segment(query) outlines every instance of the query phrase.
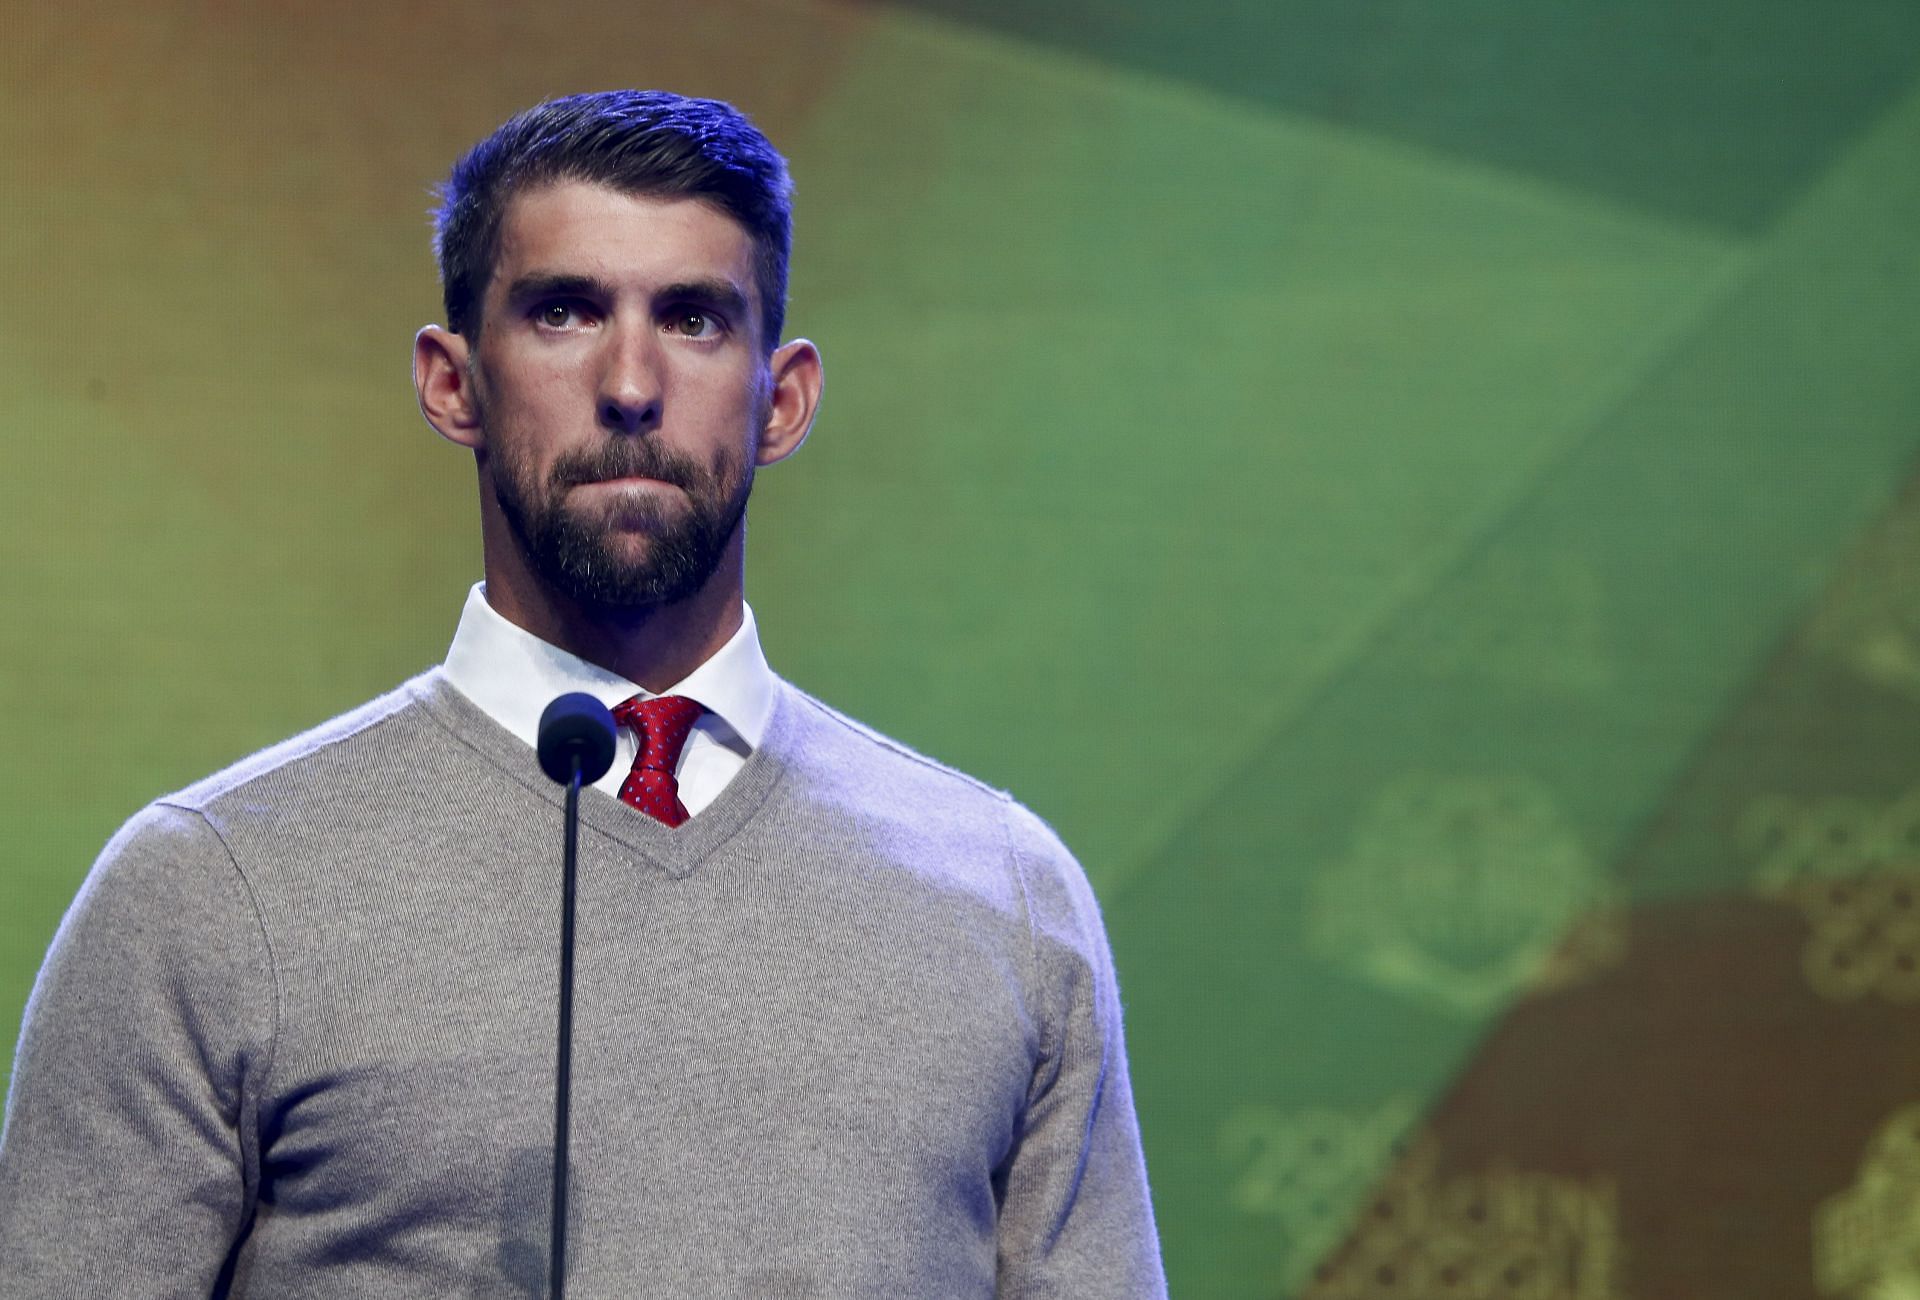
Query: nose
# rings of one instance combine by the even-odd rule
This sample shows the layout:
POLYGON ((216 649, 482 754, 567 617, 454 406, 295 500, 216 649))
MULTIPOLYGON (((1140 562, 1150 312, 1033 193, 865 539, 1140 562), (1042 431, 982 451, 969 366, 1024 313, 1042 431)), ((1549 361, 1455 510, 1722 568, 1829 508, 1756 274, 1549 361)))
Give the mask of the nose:
POLYGON ((663 395, 656 336, 651 328, 618 332, 611 338, 596 396, 597 421, 604 429, 617 434, 642 434, 658 427, 661 420, 663 395))

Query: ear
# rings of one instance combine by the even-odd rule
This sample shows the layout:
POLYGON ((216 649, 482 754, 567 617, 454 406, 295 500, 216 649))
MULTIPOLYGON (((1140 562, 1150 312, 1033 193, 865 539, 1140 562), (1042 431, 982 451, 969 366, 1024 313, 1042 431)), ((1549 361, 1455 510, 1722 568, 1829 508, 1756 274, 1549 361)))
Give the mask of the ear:
POLYGON ((795 339, 776 349, 769 360, 772 387, 767 419, 762 431, 756 461, 762 467, 783 460, 798 450, 809 431, 823 391, 823 367, 819 350, 807 339, 795 339))
POLYGON ((469 344, 466 338, 437 325, 423 327, 415 337, 413 362, 414 378, 419 405, 424 418, 441 436, 461 446, 479 451, 483 442, 480 418, 480 405, 476 397, 469 368, 469 344))

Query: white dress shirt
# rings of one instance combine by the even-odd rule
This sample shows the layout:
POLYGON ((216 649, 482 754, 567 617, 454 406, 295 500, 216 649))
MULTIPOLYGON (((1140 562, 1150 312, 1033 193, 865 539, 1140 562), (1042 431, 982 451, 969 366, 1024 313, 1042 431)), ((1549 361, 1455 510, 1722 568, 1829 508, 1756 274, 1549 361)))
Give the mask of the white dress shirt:
MULTIPOLYGON (((652 693, 533 635, 494 612, 485 597, 483 582, 470 591, 443 668, 448 682, 504 728, 532 747, 536 745, 539 719, 547 704, 558 695, 580 690, 611 707, 633 696, 650 697, 652 693)), ((775 699, 775 679, 762 654, 753 613, 743 602, 743 625, 718 651, 663 694, 686 696, 706 709, 688 737, 675 772, 681 798, 690 815, 699 813, 722 791, 763 738, 775 699)), ((632 731, 620 727, 614 764, 594 786, 616 797, 636 758, 638 741, 632 731)))

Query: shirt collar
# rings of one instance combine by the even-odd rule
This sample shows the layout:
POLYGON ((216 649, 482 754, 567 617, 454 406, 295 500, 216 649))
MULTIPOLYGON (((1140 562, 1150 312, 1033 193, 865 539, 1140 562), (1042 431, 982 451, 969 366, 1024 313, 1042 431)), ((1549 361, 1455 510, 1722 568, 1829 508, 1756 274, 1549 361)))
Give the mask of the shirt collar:
MULTIPOLYGON (((652 695, 637 685, 525 631, 494 611, 485 598, 484 583, 476 583, 469 593, 444 664, 447 681, 504 728, 532 747, 537 741, 539 719, 547 704, 558 695, 575 691, 588 693, 610 707, 635 695, 652 695)), ((751 750, 760 744, 773 709, 776 683, 760 647, 753 610, 743 602, 742 625, 719 650, 664 693, 686 696, 704 705, 712 722, 723 723, 751 750)))

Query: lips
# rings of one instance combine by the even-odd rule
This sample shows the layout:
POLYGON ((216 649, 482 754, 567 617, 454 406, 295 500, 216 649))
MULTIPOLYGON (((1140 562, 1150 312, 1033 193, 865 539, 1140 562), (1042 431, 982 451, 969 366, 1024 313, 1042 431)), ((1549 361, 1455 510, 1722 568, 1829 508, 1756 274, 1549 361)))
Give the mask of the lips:
POLYGON ((647 475, 624 475, 590 480, 580 486, 614 486, 622 484, 657 484, 669 486, 678 486, 669 480, 647 475))
POLYGON ((626 465, 616 466, 597 466, 584 470, 577 469, 567 472, 568 467, 558 467, 554 477, 559 486, 565 489, 587 486, 609 486, 623 484, 639 485, 649 483, 683 487, 682 476, 667 467, 655 464, 643 466, 626 465))

